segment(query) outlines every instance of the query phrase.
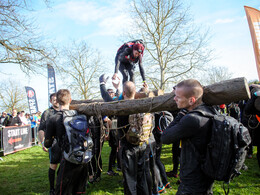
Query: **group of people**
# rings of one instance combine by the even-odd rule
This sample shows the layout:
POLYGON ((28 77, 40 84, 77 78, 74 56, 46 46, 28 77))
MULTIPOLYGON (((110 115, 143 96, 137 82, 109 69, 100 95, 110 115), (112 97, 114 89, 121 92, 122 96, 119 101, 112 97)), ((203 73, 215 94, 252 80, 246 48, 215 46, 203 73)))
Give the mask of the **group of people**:
POLYGON ((13 109, 11 114, 4 111, 0 117, 0 123, 1 127, 18 126, 29 125, 31 126, 32 142, 35 142, 37 134, 37 127, 39 126, 41 118, 41 112, 39 111, 36 113, 28 114, 30 113, 25 113, 25 111, 21 111, 17 112, 17 109, 13 109))
MULTIPOLYGON (((63 121, 63 112, 69 109, 71 101, 71 95, 69 89, 61 89, 55 94, 51 94, 50 101, 53 106, 43 113, 39 129, 39 139, 42 144, 43 151, 49 151, 50 163, 49 172, 50 190, 50 194, 69 194, 84 193, 87 181, 94 182, 100 181, 101 177, 102 161, 101 152, 104 141, 103 137, 109 137, 109 144, 111 151, 109 158, 107 174, 111 176, 115 176, 119 175, 111 169, 117 160, 117 170, 123 173, 124 194, 157 194, 164 192, 165 188, 171 188, 164 166, 160 159, 162 144, 174 144, 173 151, 177 150, 180 155, 174 152, 175 160, 180 157, 180 184, 178 188, 177 194, 212 194, 212 188, 214 180, 206 176, 201 169, 201 155, 206 154, 207 145, 212 123, 209 118, 192 111, 198 109, 206 113, 213 114, 213 108, 203 103, 202 99, 203 93, 203 88, 199 81, 192 79, 188 79, 177 84, 174 88, 173 93, 175 94, 174 99, 179 110, 173 117, 172 113, 165 111, 154 113, 155 126, 151 130, 149 140, 141 142, 137 145, 129 142, 126 135, 129 130, 129 115, 121 116, 102 116, 102 119, 96 116, 88 116, 88 125, 91 132, 94 145, 92 150, 93 154, 92 160, 86 164, 74 164, 63 158, 63 153, 66 149, 66 130, 63 121), (102 124, 109 130, 105 132, 105 136, 102 135, 102 124), (60 162, 55 187, 55 172, 60 162)), ((119 100, 130 100, 135 99, 137 91, 134 81, 134 72, 135 64, 138 63, 143 81, 143 87, 147 88, 144 71, 142 65, 142 59, 145 46, 141 40, 137 40, 123 44, 117 52, 115 60, 115 73, 112 78, 113 84, 116 90, 112 89, 106 89, 107 78, 102 74, 99 79, 102 98, 107 102, 119 100), (121 94, 119 90, 120 84, 120 79, 118 75, 118 70, 122 73, 123 79, 123 90, 121 94)), ((251 101, 256 101, 253 97, 246 106, 245 111, 248 114, 260 116, 259 112, 251 101)), ((178 166, 179 162, 175 162, 173 170, 169 175, 178 177, 178 166)))

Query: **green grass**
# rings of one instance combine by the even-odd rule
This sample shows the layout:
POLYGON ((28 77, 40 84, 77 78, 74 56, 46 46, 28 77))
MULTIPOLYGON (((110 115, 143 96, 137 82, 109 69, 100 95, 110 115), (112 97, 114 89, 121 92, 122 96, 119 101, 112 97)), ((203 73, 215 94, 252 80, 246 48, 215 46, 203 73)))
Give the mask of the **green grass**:
MULTIPOLYGON (((34 147, 12 154, 2 157, 4 161, 0 161, 0 194, 6 195, 10 194, 14 195, 19 194, 25 195, 30 194, 40 194, 45 195, 49 194, 48 173, 49 164, 48 153, 43 152, 40 146, 34 146, 34 147)), ((242 175, 234 179, 230 185, 230 194, 239 195, 243 194, 247 195, 260 194, 260 170, 257 163, 255 152, 254 151, 253 159, 247 159, 245 164, 249 167, 247 171, 242 171, 242 175)), ((91 184, 90 185, 87 190, 87 194, 102 195, 104 194, 123 195, 122 173, 118 176, 113 177, 106 175, 108 160, 110 149, 106 141, 104 145, 102 152, 103 167, 102 178, 99 183, 91 184)), ((162 161, 164 162, 167 171, 172 170, 171 157, 171 145, 163 147, 162 161)), ((177 190, 178 186, 176 183, 178 179, 172 178, 168 178, 174 189, 167 190, 167 194, 174 194, 177 190)), ((222 187, 222 182, 215 182, 213 190, 215 194, 224 194, 222 187)))

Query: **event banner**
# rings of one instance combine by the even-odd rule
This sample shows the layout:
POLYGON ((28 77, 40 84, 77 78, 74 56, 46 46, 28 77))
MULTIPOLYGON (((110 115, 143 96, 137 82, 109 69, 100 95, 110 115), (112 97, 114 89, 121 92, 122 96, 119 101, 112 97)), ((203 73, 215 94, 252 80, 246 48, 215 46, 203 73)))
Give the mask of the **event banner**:
POLYGON ((16 152, 17 151, 31 147, 32 138, 30 125, 26 125, 28 126, 20 126, 16 127, 12 126, 13 127, 7 127, 3 128, 2 132, 3 134, 3 141, 4 155, 16 152))
MULTIPOLYGON (((55 73, 54 69, 51 65, 47 64, 48 72, 48 99, 52 93, 56 93, 56 84, 55 73)), ((49 102, 49 106, 51 106, 50 104, 49 102)))
POLYGON ((38 112, 38 106, 36 96, 35 90, 33 88, 26 86, 25 87, 27 95, 28 102, 29 108, 31 114, 38 112))
POLYGON ((258 73, 259 81, 260 79, 260 11, 254 8, 246 6, 244 6, 247 17, 248 22, 250 31, 253 44, 254 51, 255 55, 256 64, 258 73))

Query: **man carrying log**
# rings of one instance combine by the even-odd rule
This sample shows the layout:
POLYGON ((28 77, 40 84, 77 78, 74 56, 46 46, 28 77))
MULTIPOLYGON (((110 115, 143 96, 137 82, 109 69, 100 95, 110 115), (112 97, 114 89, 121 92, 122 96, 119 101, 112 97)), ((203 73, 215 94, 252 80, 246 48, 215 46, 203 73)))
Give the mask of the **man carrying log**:
MULTIPOLYGON (((136 145, 132 144, 127 140, 126 135, 129 130, 129 116, 118 116, 118 129, 119 127, 118 133, 121 141, 122 153, 121 152, 122 158, 122 169, 124 180, 124 194, 140 194, 145 195, 149 194, 149 192, 145 172, 145 153, 147 144, 145 142, 141 144, 136 145)), ((134 99, 136 90, 134 83, 130 81, 124 82, 123 90, 123 94, 124 100, 130 100, 134 99)))
POLYGON ((213 114, 209 107, 202 103, 203 89, 201 85, 197 80, 189 79, 181 82, 176 86, 175 91, 175 95, 174 100, 176 101, 177 107, 182 110, 178 114, 175 119, 167 128, 162 135, 162 140, 163 144, 171 144, 177 141, 182 140, 182 145, 180 165, 180 177, 181 183, 176 194, 212 194, 212 186, 214 181, 206 176, 202 171, 200 167, 200 154, 206 154, 207 142, 207 138, 211 131, 211 123, 210 119, 203 116, 199 115, 199 113, 188 113, 195 109, 203 110, 204 112, 213 114), (199 155, 197 151, 194 151, 194 148, 199 149, 199 155))

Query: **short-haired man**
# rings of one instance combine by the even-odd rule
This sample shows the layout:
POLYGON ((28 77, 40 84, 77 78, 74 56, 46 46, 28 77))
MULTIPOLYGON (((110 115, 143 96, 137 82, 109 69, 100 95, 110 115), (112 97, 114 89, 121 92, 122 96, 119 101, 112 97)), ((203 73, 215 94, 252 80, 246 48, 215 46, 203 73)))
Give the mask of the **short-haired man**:
MULTIPOLYGON (((128 120, 129 116, 118 116, 118 127, 125 127, 119 130, 118 133, 121 140, 122 154, 121 152, 122 158, 122 169, 124 180, 124 194, 137 194, 144 195, 152 193, 149 192, 145 173, 145 158, 146 142, 141 145, 133 145, 127 142, 125 135, 129 128, 128 124, 129 124, 128 120)), ((126 81, 123 86, 123 94, 124 100, 134 99, 136 91, 135 84, 130 81, 126 81)))
POLYGON ((59 109, 59 105, 56 99, 56 93, 52 93, 50 96, 50 100, 49 100, 52 106, 48 109, 43 112, 40 123, 38 135, 39 139, 42 144, 42 147, 45 152, 49 151, 49 155, 50 163, 48 174, 50 187, 50 194, 54 194, 55 192, 55 172, 58 166, 58 163, 60 163, 62 154, 61 155, 61 150, 56 140, 54 142, 52 146, 47 150, 44 146, 43 141, 44 143, 44 134, 46 130, 46 126, 47 122, 51 116, 53 116, 59 109))
MULTIPOLYGON (((80 194, 85 193, 85 186, 88 172, 87 164, 75 164, 68 161, 62 158, 60 165, 56 182, 55 194, 80 194)), ((70 109, 69 108, 71 100, 71 95, 68 89, 60 89, 57 93, 56 97, 59 104, 59 111, 50 118, 47 122, 47 126, 45 134, 45 139, 44 144, 47 148, 51 147, 53 142, 54 138, 56 138, 58 143, 61 148, 62 152, 68 147, 68 141, 66 138, 66 130, 63 121, 63 112, 70 109)))
POLYGON ((201 155, 206 154, 207 139, 211 131, 211 122, 209 118, 202 116, 198 113, 194 112, 189 112, 195 110, 201 110, 205 112, 213 113, 212 108, 203 104, 202 100, 203 92, 203 88, 198 81, 193 79, 181 81, 174 89, 175 95, 174 99, 176 102, 178 108, 181 109, 174 121, 171 123, 163 133, 162 138, 162 142, 165 144, 171 144, 176 141, 181 140, 182 144, 180 164, 180 178, 181 182, 176 194, 211 194, 212 190, 213 180, 207 177, 202 171, 200 167, 201 155))

